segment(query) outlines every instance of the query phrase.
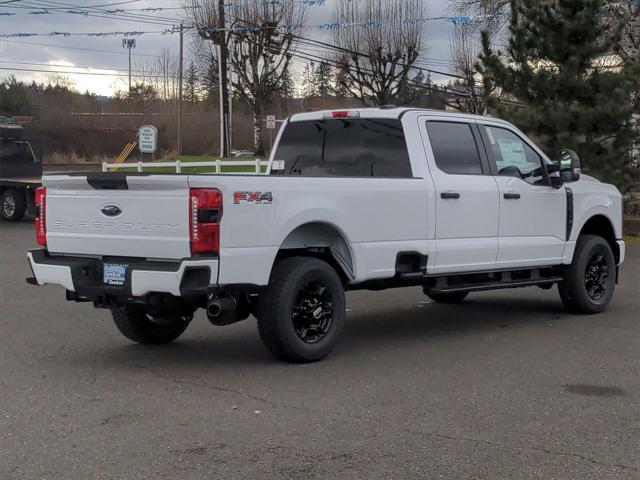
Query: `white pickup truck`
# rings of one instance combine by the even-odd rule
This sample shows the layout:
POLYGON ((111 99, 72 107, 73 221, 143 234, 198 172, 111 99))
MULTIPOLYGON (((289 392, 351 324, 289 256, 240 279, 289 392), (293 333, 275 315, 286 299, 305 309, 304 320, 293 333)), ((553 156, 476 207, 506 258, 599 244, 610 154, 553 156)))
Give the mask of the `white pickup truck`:
POLYGON ((610 303, 625 254, 622 230, 622 200, 618 189, 580 173, 580 162, 573 150, 565 150, 553 161, 513 125, 495 118, 406 108, 386 108, 317 112, 294 115, 281 127, 266 175, 76 174, 46 176, 37 197, 36 237, 42 249, 30 251, 28 257, 33 273, 30 284, 63 286, 69 301, 92 302, 98 308, 110 309, 116 325, 129 340, 149 344, 172 342, 184 332, 197 309, 203 308, 213 325, 226 325, 256 315, 260 335, 270 352, 287 361, 306 362, 323 359, 338 343, 345 317, 345 290, 422 286, 426 295, 437 302, 460 303, 470 292, 513 287, 536 286, 548 289, 557 283, 562 301, 572 312, 599 313, 610 303))

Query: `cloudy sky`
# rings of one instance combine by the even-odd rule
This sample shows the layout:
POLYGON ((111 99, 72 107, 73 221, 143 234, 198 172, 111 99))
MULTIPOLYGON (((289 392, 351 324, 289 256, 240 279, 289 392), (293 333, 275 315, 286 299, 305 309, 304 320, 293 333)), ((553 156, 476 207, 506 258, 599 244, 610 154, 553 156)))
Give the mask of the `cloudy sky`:
MULTIPOLYGON (((181 0, 0 0, 0 35, 20 33, 35 33, 43 35, 19 38, 0 38, 0 79, 12 74, 22 80, 44 82, 56 72, 65 72, 73 81, 77 89, 103 95, 126 89, 128 62, 126 51, 122 47, 122 35, 105 37, 69 36, 49 36, 51 32, 79 33, 140 31, 149 32, 160 32, 178 23, 183 15, 181 0), (122 8, 125 12, 114 14, 104 12, 122 8), (92 7, 90 16, 84 15, 82 9, 92 7), (163 8, 163 11, 144 11, 145 8, 163 8)), ((419 62, 421 66, 439 71, 450 71, 448 39, 453 24, 444 19, 424 23, 424 41, 427 47, 419 62)), ((179 35, 162 35, 158 33, 149 33, 136 38, 134 65, 149 61, 165 47, 178 51, 179 35)), ((337 0, 325 0, 324 5, 309 6, 307 37, 328 41, 327 33, 320 30, 317 26, 331 21, 332 10, 337 0)), ((449 0, 424 0, 427 17, 449 16, 449 0)), ((192 54, 187 47, 187 60, 192 54)))

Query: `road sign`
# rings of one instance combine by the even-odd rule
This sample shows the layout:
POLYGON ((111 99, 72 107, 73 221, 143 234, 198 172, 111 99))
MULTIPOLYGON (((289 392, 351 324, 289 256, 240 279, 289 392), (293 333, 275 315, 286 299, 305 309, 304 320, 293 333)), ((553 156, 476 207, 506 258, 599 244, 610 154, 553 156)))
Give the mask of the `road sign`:
POLYGON ((266 128, 270 130, 275 130, 276 128, 276 116, 274 115, 267 115, 266 118, 266 128))
POLYGON ((156 127, 149 125, 145 125, 140 128, 138 138, 139 146, 139 150, 141 153, 152 154, 156 153, 158 146, 158 131, 156 127))

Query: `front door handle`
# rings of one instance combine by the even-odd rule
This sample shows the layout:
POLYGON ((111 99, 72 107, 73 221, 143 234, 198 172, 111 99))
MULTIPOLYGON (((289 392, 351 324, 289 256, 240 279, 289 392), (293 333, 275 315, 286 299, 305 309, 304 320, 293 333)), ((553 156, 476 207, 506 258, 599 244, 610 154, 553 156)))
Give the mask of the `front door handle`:
POLYGON ((520 199, 521 197, 521 195, 517 193, 505 193, 504 195, 504 199, 520 199))
POLYGON ((460 194, 456 192, 445 192, 441 193, 441 198, 444 199, 458 199, 460 198, 460 194))

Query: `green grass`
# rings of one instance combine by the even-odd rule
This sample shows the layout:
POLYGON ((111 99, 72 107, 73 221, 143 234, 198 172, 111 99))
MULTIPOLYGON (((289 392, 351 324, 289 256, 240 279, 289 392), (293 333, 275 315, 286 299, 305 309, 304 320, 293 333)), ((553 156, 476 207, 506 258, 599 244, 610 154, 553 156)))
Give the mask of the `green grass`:
MULTIPOLYGON (((218 160, 221 157, 211 156, 170 156, 156 161, 156 163, 181 161, 182 162, 210 162, 218 160)), ((227 173, 249 173, 255 171, 255 165, 239 166, 224 166, 224 161, 223 159, 222 172, 227 173)), ((203 166, 205 167, 182 167, 182 173, 191 174, 200 174, 213 173, 216 167, 203 166)), ((175 168, 171 167, 162 167, 145 167, 144 171, 151 173, 175 173, 175 168)), ((233 157, 231 160, 250 161, 255 160, 255 157, 249 156, 233 157)), ((266 166, 262 166, 263 173, 266 172, 266 166)))

